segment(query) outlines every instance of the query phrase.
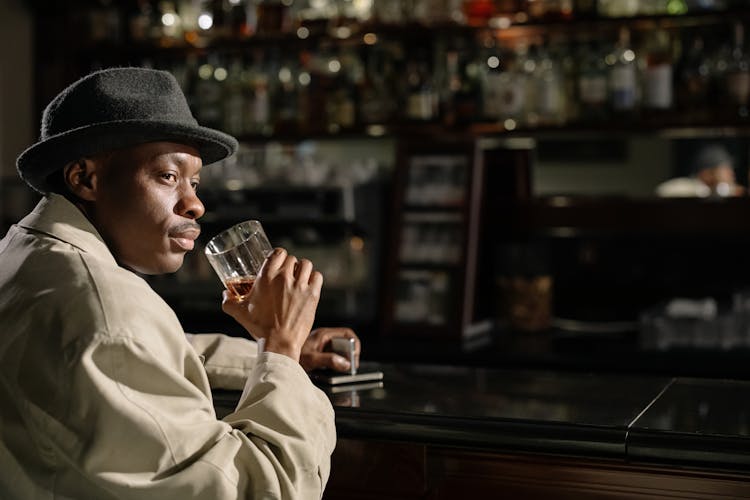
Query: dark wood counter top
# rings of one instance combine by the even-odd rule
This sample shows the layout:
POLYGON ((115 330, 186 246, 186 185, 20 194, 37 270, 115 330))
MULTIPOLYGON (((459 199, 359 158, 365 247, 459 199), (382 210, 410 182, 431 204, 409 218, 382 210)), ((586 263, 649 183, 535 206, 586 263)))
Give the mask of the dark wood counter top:
MULTIPOLYGON (((686 466, 716 470, 750 470, 750 381, 676 378, 649 376, 497 369, 413 364, 377 364, 362 367, 381 369, 385 375, 382 385, 323 387, 334 405, 339 437, 344 438, 419 443, 501 453, 525 453, 575 456, 590 459, 610 459, 623 462, 686 466)), ((220 416, 233 406, 239 395, 235 393, 216 392, 215 403, 220 416)))

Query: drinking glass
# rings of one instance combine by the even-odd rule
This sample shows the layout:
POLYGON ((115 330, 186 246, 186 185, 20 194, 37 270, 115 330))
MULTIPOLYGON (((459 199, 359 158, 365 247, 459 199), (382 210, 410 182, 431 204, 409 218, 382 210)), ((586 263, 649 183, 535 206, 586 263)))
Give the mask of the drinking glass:
POLYGON ((209 262, 227 290, 239 300, 244 300, 250 293, 257 275, 263 263, 273 250, 260 222, 256 220, 249 220, 235 225, 213 237, 206 246, 205 254, 209 262))

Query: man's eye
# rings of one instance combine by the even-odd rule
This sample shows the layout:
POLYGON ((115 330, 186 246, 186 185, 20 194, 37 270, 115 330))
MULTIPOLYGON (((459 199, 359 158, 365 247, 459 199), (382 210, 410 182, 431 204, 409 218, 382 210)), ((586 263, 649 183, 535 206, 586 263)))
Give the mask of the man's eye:
POLYGON ((194 191, 197 191, 199 186, 199 182, 197 181, 193 181, 192 180, 191 185, 194 191))
POLYGON ((163 173, 161 176, 163 179, 171 181, 175 181, 177 178, 175 174, 173 173, 163 173))

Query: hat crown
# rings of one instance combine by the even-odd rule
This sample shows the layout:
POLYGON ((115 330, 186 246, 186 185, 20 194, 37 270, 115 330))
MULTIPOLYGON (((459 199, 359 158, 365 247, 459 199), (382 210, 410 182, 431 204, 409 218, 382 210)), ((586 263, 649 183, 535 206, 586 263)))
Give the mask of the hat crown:
POLYGON ((96 124, 115 122, 147 121, 156 120, 195 126, 197 122, 191 113, 185 97, 173 75, 169 72, 140 68, 114 68, 91 73, 68 87, 49 104, 43 113, 40 138, 43 140, 54 135, 96 124))

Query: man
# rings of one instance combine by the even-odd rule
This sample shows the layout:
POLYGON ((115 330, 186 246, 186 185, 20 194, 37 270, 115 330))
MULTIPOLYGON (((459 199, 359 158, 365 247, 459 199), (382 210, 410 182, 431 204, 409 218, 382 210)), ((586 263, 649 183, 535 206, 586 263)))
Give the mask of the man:
POLYGON ((326 396, 313 386, 300 364, 301 357, 308 369, 320 366, 348 368, 321 350, 333 335, 355 336, 350 330, 325 329, 310 335, 323 278, 310 264, 277 248, 267 260, 246 303, 236 303, 225 294, 223 308, 257 338, 266 338, 265 352, 256 359, 252 341, 205 335, 191 336, 197 348, 191 347, 174 313, 139 275, 176 272, 200 232, 197 222, 205 210, 196 193, 202 166, 234 154, 237 140, 225 134, 197 125, 174 78, 166 72, 134 68, 118 68, 93 73, 69 86, 45 108, 40 141, 18 156, 19 176, 44 196, 39 205, 0 241, 0 473, 0 499, 66 498, 127 499, 320 498, 326 484, 335 437, 333 410, 326 396), (214 372, 214 379, 235 386, 239 376, 247 385, 236 410, 219 422, 214 414, 208 378, 214 372))
POLYGON ((724 146, 717 144, 711 144, 701 148, 693 159, 690 166, 691 173, 690 177, 677 177, 664 182, 657 186, 657 195, 661 197, 707 197, 711 196, 722 197, 743 196, 745 189, 736 182, 733 158, 724 146))

